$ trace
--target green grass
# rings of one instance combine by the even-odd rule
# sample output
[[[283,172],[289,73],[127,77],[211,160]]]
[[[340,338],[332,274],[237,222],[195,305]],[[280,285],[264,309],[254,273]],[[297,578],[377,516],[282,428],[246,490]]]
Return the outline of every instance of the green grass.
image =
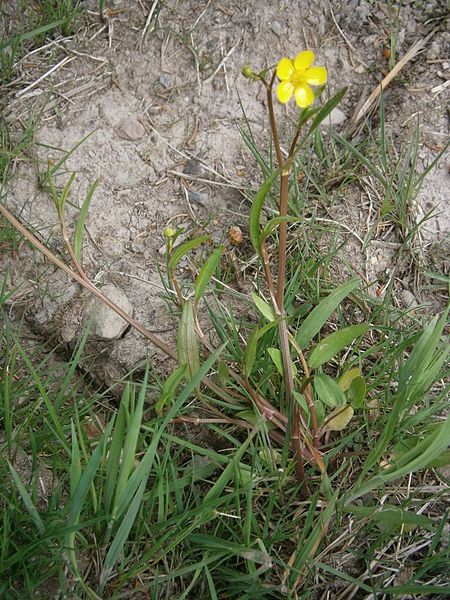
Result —
[[[303,350],[312,373],[313,397],[323,424],[335,407],[333,396],[354,406],[354,416],[344,429],[326,435],[321,447],[325,475],[310,460],[305,466],[311,495],[303,500],[288,439],[264,420],[248,393],[231,374],[230,368],[240,370],[250,387],[280,409],[284,384],[277,329],[260,269],[249,266],[254,251],[237,249],[235,258],[258,297],[232,289],[234,265],[220,249],[214,250],[194,281],[177,280],[177,262],[202,242],[190,240],[168,257],[169,275],[163,275],[165,288],[173,291],[174,281],[194,300],[183,309],[181,342],[192,374],[186,378],[186,367],[165,382],[150,362],[123,380],[120,400],[113,390],[94,390],[84,379],[82,363],[89,331],[85,331],[70,357],[55,343],[29,339],[25,326],[10,321],[10,305],[15,293],[2,284],[0,291],[0,508],[0,595],[6,599],[44,597],[99,598],[143,597],[189,599],[320,598],[324,591],[334,598],[363,597],[448,596],[448,481],[438,468],[449,463],[448,352],[444,339],[447,311],[433,317],[420,310],[402,311],[392,305],[392,285],[381,299],[367,294],[345,257],[347,234],[327,213],[339,195],[352,187],[363,189],[365,176],[371,176],[380,193],[379,216],[393,225],[402,250],[414,254],[417,226],[410,209],[425,175],[416,173],[418,135],[406,151],[396,154],[385,132],[382,105],[380,130],[369,130],[362,144],[316,129],[296,158],[289,196],[290,212],[297,220],[289,223],[285,306],[289,330]],[[42,3],[45,15],[14,38],[23,45],[63,24],[73,27],[78,5],[71,2]],[[5,185],[15,158],[22,156],[32,143],[34,119],[26,128],[21,141],[12,143],[6,123],[2,124],[1,182]],[[243,137],[265,180],[274,168],[272,154],[260,148],[244,120]],[[195,355],[193,312],[198,304],[209,320],[206,341],[216,349]],[[74,175],[58,190],[53,183],[68,155],[42,175],[42,185],[61,207]],[[303,410],[305,379],[297,353],[292,351],[297,398]],[[0,249],[15,251],[20,237],[8,225],[0,230]],[[275,216],[277,184],[270,182],[264,190],[268,218]],[[90,199],[88,194],[75,236],[76,257],[81,258],[83,226]],[[225,400],[200,383],[207,375],[228,392]],[[171,312],[182,315],[172,293],[166,293]],[[430,278],[448,287],[446,275],[430,271]],[[271,252],[276,251],[276,229],[267,238]],[[259,219],[253,220],[252,239],[260,237]],[[363,240],[366,246],[375,234],[377,219]],[[357,370],[349,386],[335,387]],[[349,277],[338,276],[343,264]]]

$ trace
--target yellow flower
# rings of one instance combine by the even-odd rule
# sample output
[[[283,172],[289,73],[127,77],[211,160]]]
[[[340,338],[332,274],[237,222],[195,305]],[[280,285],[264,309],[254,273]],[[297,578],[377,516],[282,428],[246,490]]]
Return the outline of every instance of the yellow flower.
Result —
[[[301,108],[305,108],[309,106],[314,102],[315,96],[313,91],[310,86],[312,85],[317,86],[325,84],[327,80],[327,71],[325,67],[318,66],[313,67],[315,56],[311,50],[301,52],[292,60],[288,58],[283,58],[279,61],[276,72],[280,82],[276,91],[278,99],[283,104],[287,103],[294,94],[297,105]]]

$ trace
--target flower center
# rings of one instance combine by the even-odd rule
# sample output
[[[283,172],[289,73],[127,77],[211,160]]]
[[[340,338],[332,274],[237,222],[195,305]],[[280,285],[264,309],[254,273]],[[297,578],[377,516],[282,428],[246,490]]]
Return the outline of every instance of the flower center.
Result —
[[[295,70],[291,77],[291,83],[296,87],[303,85],[306,83],[306,71],[304,70]]]

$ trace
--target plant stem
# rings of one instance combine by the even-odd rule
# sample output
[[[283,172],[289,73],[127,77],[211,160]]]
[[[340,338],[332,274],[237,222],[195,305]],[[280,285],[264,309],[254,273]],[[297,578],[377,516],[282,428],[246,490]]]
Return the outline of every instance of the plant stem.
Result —
[[[280,223],[279,228],[278,268],[277,295],[277,302],[280,312],[284,313],[284,293],[286,273],[287,232],[287,224],[285,221]],[[290,170],[289,168],[281,170],[280,193],[279,216],[283,217],[287,216],[288,202],[288,187]]]
[[[287,222],[281,222],[279,226],[278,269],[278,275],[276,295],[276,303],[278,308],[279,322],[280,349],[282,356],[287,410],[291,414],[290,431],[296,457],[296,467],[297,477],[301,485],[301,494],[303,498],[308,497],[309,491],[306,481],[303,460],[303,451],[299,431],[301,414],[293,395],[294,385],[290,352],[289,337],[284,308],[284,293],[286,274]],[[273,103],[273,87],[275,80],[276,72],[274,72],[269,85],[265,82],[267,96],[269,117],[274,147],[281,176],[280,187],[279,216],[283,217],[287,216],[290,163],[291,156],[288,157],[288,161],[284,164],[279,138]],[[267,272],[266,265],[264,265],[267,280]],[[298,137],[293,140],[297,143]]]

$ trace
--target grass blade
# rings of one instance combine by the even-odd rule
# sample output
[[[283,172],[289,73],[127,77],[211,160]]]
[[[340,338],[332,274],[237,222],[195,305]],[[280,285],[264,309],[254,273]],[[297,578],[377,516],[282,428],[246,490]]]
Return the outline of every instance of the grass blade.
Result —
[[[296,335],[296,339],[302,351],[328,320],[331,315],[341,302],[346,297],[359,286],[359,279],[352,279],[340,286],[319,303],[302,323]]]

